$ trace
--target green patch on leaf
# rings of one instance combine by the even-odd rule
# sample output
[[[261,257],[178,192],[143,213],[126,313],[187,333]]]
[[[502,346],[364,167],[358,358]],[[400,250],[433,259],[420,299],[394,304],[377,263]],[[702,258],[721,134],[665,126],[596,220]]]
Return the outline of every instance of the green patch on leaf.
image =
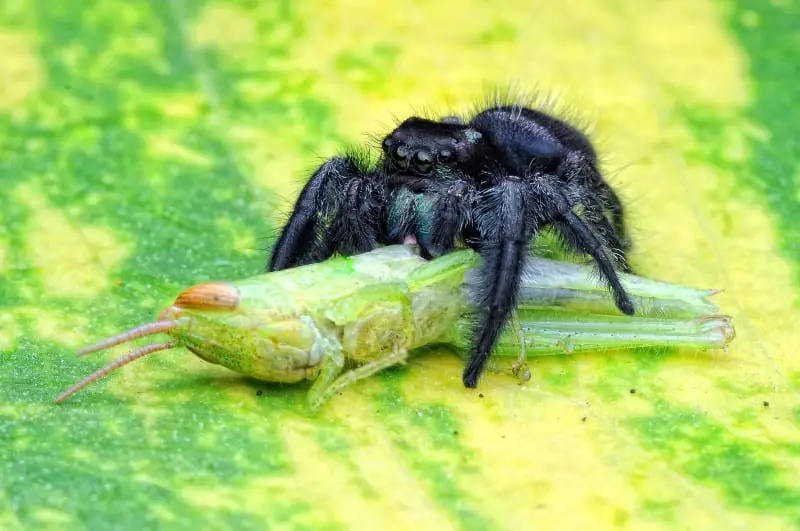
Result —
[[[686,473],[703,484],[720,490],[731,503],[749,510],[785,516],[796,525],[800,525],[800,485],[793,485],[795,478],[785,476],[768,458],[774,448],[767,444],[735,437],[725,427],[714,422],[705,414],[659,402],[652,415],[631,418],[626,422],[635,432],[645,447],[653,451],[672,466]]]
[[[471,462],[474,457],[471,451],[461,445],[459,435],[464,430],[452,411],[442,405],[412,405],[405,400],[395,382],[386,380],[386,388],[377,396],[381,404],[391,404],[391,408],[385,410],[384,424],[395,445],[402,454],[410,470],[414,471],[430,494],[463,530],[476,530],[493,528],[492,518],[483,512],[470,493],[471,476],[477,472]]]

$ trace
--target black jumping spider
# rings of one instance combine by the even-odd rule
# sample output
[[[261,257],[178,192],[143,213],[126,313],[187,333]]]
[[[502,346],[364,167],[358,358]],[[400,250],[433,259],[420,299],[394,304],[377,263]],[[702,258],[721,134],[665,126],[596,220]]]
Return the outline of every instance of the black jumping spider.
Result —
[[[415,117],[405,120],[382,141],[383,157],[374,166],[355,153],[332,158],[320,166],[303,189],[275,247],[267,269],[273,271],[327,259],[335,253],[350,254],[365,252],[379,245],[400,243],[414,235],[424,257],[437,256],[465,243],[483,257],[480,273],[483,283],[478,302],[480,312],[470,360],[462,375],[465,387],[475,387],[493,347],[516,303],[523,261],[529,253],[531,243],[543,227],[551,225],[569,248],[592,256],[618,307],[625,315],[634,313],[633,304],[620,282],[614,267],[630,272],[625,253],[628,249],[621,202],[600,173],[594,148],[582,131],[544,112],[519,105],[499,105],[486,108],[467,120],[449,116],[438,121]]]

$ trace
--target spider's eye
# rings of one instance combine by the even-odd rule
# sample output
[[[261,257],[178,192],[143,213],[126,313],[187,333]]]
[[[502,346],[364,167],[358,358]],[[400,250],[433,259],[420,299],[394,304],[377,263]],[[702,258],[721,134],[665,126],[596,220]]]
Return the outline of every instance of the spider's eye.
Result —
[[[413,160],[413,164],[416,171],[423,173],[427,172],[431,167],[433,162],[433,158],[430,152],[424,151],[418,151],[415,155]]]
[[[453,152],[449,150],[444,150],[439,152],[439,156],[438,157],[439,161],[446,164],[451,162],[453,161],[455,157]]]
[[[408,160],[410,153],[409,149],[404,144],[400,144],[395,147],[395,143],[391,142],[386,151],[387,155],[395,166],[401,169],[407,169],[410,161]]]

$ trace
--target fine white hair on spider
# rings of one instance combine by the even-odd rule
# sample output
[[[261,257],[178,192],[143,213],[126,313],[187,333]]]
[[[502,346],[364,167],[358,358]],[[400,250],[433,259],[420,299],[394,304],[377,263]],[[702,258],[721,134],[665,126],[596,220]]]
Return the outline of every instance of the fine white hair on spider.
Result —
[[[480,314],[476,317],[471,358],[462,376],[465,387],[475,387],[490,355],[516,304],[522,271],[532,243],[545,227],[551,227],[567,248],[592,257],[599,276],[611,292],[620,312],[634,314],[634,305],[616,271],[631,272],[627,255],[630,246],[622,202],[602,174],[595,146],[582,128],[557,116],[549,110],[557,106],[555,98],[538,95],[525,98],[520,90],[497,91],[465,115],[412,116],[402,121],[380,141],[381,157],[374,161],[355,150],[326,160],[312,175],[301,192],[273,250],[266,270],[273,271],[324,260],[336,253],[353,254],[369,251],[380,245],[415,242],[424,258],[436,257],[466,245],[482,255],[477,292]]]

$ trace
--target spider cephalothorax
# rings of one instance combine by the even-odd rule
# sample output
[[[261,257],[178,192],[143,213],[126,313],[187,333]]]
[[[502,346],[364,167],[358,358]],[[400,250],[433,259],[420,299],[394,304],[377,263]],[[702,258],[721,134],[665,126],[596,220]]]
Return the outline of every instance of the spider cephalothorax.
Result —
[[[454,118],[450,118],[449,121],[435,121],[413,117],[406,120],[382,141],[383,152],[388,161],[397,172],[408,172],[419,175],[430,175],[435,169],[444,167],[463,168],[480,159],[480,133],[473,129],[466,127]]]
[[[417,240],[423,256],[437,256],[464,244],[478,251],[484,260],[479,274],[482,281],[476,302],[479,309],[471,358],[462,376],[466,387],[475,387],[492,350],[515,305],[523,263],[539,231],[551,225],[570,248],[593,257],[621,312],[632,315],[634,308],[614,269],[630,271],[625,254],[628,248],[621,203],[598,169],[596,152],[582,131],[540,110],[514,105],[489,106],[466,120],[452,116],[437,121],[415,117],[405,120],[382,141],[383,156],[375,166],[353,154],[332,158],[320,166],[303,189],[293,211],[276,244],[267,270],[272,271],[323,260],[336,253],[351,254],[368,251],[381,244],[401,243],[411,235]]]

